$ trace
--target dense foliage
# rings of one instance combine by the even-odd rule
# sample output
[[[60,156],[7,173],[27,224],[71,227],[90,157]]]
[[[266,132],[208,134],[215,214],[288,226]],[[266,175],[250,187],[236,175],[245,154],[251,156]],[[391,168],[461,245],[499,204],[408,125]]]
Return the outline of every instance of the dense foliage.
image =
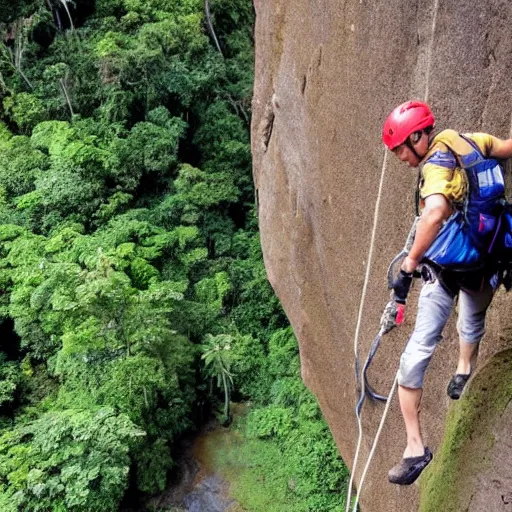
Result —
[[[262,405],[251,413],[247,434],[274,440],[291,456],[299,471],[297,492],[308,500],[307,510],[330,510],[343,473],[328,432],[315,403],[300,382],[295,341],[265,276],[257,231],[250,168],[249,126],[253,60],[252,6],[249,0],[210,0],[206,17],[203,0],[20,0],[0,9],[0,333],[0,505],[2,510],[115,511],[130,482],[145,494],[161,491],[173,466],[173,441],[194,424],[203,404],[220,399],[226,420],[231,393]]]
[[[246,436],[277,444],[282,455],[281,460],[291,478],[288,492],[293,494],[293,505],[286,508],[291,512],[326,511],[332,512],[344,510],[344,483],[348,475],[347,469],[340,459],[328,428],[322,417],[317,403],[313,396],[304,386],[300,377],[300,363],[296,340],[290,327],[274,331],[270,338],[266,354],[256,355],[257,350],[255,344],[241,344],[234,347],[236,352],[234,370],[240,369],[239,375],[248,375],[244,371],[248,365],[253,366],[252,372],[256,372],[257,379],[248,379],[244,384],[247,393],[255,398],[255,405],[246,419],[244,430]],[[268,473],[272,473],[272,468],[268,467]]]

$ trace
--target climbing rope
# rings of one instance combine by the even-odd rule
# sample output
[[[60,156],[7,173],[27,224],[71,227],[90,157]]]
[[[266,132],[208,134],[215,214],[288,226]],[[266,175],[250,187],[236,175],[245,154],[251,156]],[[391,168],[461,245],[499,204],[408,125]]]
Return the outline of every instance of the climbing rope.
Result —
[[[369,395],[372,399],[385,402],[388,397],[377,394],[369,384],[367,378],[367,371],[380,344],[381,339],[385,332],[384,328],[381,327],[371,346],[370,350],[363,368],[363,387],[358,385],[358,390],[360,397],[356,407],[356,415],[360,415],[366,395]],[[359,364],[358,358],[355,363],[356,369],[357,382],[360,383]]]
[[[387,333],[396,326],[396,320],[397,311],[394,305],[393,297],[391,295],[391,302],[387,305],[381,318],[380,329],[372,344],[363,368],[361,377],[358,356],[355,357],[355,371],[356,375],[357,391],[360,395],[359,401],[356,406],[356,416],[360,416],[365,397],[368,396],[374,400],[386,402],[388,397],[375,392],[368,382],[367,371],[379,347],[382,336]],[[412,246],[414,239],[416,227],[419,217],[416,217],[410,231],[403,249],[400,252],[392,261],[388,269],[387,280],[388,278],[388,289],[392,289],[395,276],[395,266],[400,263],[408,254]],[[390,304],[393,305],[390,311]],[[361,381],[362,385],[358,385]]]
[[[357,512],[357,509],[361,492],[365,478],[369,468],[381,434],[386,419],[388,414],[397,385],[398,381],[398,372],[397,372],[389,394],[388,394],[386,406],[384,411],[376,434],[373,442],[372,447],[365,466],[360,480],[357,494],[353,509],[353,512]]]
[[[387,151],[385,151],[374,215],[373,224],[365,276],[359,309],[354,342],[355,364],[356,379],[360,396],[359,400],[356,406],[356,414],[359,433],[355,457],[348,490],[346,512],[350,512],[350,504],[353,482],[363,436],[361,417],[361,411],[366,393],[372,398],[387,403],[381,422],[381,426],[377,434],[363,473],[363,479],[368,469],[390,405],[393,396],[397,378],[389,394],[385,396],[375,393],[367,381],[367,370],[379,346],[382,336],[390,330],[383,316],[379,332],[373,342],[361,373],[359,369],[358,346],[359,333],[362,319],[362,313],[368,285],[377,226],[379,209],[387,163]],[[392,261],[388,270],[388,283],[393,275],[394,266],[408,254],[413,242],[418,217],[416,217],[403,249]],[[361,486],[360,481],[359,491],[356,497],[356,504],[354,510],[356,512]]]
[[[378,220],[378,215],[382,192],[385,173],[387,166],[387,151],[385,151],[384,156],[374,214],[372,232],[363,287],[359,308],[354,341],[354,353],[357,362],[358,354],[358,342],[363,310],[369,279],[375,239]],[[358,430],[358,439],[355,456],[348,489],[346,512],[350,512],[350,504],[353,482],[361,445],[363,435],[361,418],[360,414],[357,414]],[[363,393],[365,388],[364,377],[364,372],[361,372],[360,377],[361,381],[360,385]],[[357,363],[356,370],[357,372]]]
[[[364,283],[359,308],[354,341],[354,349],[356,361],[356,378],[358,370],[358,340],[364,304],[369,278],[375,237],[384,177],[387,164],[387,151],[385,151],[374,215],[372,234],[371,238]],[[370,465],[394,395],[398,380],[398,371],[392,386],[387,398],[387,402],[364,469],[359,484],[355,502],[352,512],[357,512],[360,495],[362,491],[363,483]],[[361,399],[356,408],[356,412],[358,427],[358,439],[355,456],[348,488],[346,508],[346,512],[350,512],[351,508],[350,506],[354,477],[358,461],[363,433],[362,428],[361,413],[362,404]],[[433,15],[431,30],[431,35],[427,52],[427,58],[424,101],[428,102],[429,90],[430,73],[434,39],[436,28],[439,0],[434,0]],[[364,370],[359,374],[360,386],[364,401],[366,372]],[[416,224],[418,219],[417,217],[407,240],[415,230]],[[392,271],[392,266],[395,261],[394,259],[388,271],[388,282]]]

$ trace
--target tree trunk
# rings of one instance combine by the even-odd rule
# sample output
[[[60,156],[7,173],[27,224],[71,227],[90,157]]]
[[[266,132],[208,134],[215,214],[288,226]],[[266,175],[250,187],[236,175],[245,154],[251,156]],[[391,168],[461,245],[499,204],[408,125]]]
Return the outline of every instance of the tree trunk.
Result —
[[[223,53],[221,49],[220,45],[214,30],[213,24],[211,18],[211,14],[209,6],[209,0],[205,0],[205,14],[208,27],[211,36],[214,41],[217,48],[220,54],[224,57]]]
[[[67,89],[65,80],[62,77],[59,81],[63,93],[69,108],[71,117],[71,120],[73,120],[74,112],[71,103],[69,95]],[[129,355],[129,351],[128,349],[128,353]]]
[[[222,376],[222,378],[224,390],[225,399],[224,406],[224,421],[227,423],[229,420],[229,412],[230,400],[229,385],[227,381],[226,375],[223,371]]]

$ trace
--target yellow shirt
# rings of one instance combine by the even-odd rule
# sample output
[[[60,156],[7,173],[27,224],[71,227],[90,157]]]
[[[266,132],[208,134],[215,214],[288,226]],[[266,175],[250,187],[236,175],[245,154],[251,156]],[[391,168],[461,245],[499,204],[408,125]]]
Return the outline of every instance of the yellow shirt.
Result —
[[[449,146],[457,154],[461,156],[469,155],[474,150],[470,144],[459,136],[458,131],[446,129],[436,135],[431,143],[429,150],[425,158],[421,173],[420,188],[420,197],[422,201],[431,194],[442,194],[452,203],[456,204],[463,201],[467,190],[467,180],[465,172],[460,167],[455,155],[450,151]],[[492,149],[495,137],[485,133],[464,134],[476,144],[484,156],[488,156]]]

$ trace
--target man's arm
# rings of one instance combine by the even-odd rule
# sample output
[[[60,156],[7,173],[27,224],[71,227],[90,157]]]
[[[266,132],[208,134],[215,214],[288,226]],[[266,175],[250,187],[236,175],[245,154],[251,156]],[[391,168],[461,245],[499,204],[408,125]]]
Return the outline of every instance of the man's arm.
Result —
[[[512,139],[503,140],[492,136],[492,145],[489,151],[489,156],[494,158],[501,159],[507,159],[512,158]]]
[[[413,272],[419,264],[424,254],[433,242],[446,219],[453,213],[453,209],[447,198],[442,194],[434,194],[425,198],[425,205],[417,225],[415,238],[411,249],[408,256],[404,260],[401,269],[407,272]]]

